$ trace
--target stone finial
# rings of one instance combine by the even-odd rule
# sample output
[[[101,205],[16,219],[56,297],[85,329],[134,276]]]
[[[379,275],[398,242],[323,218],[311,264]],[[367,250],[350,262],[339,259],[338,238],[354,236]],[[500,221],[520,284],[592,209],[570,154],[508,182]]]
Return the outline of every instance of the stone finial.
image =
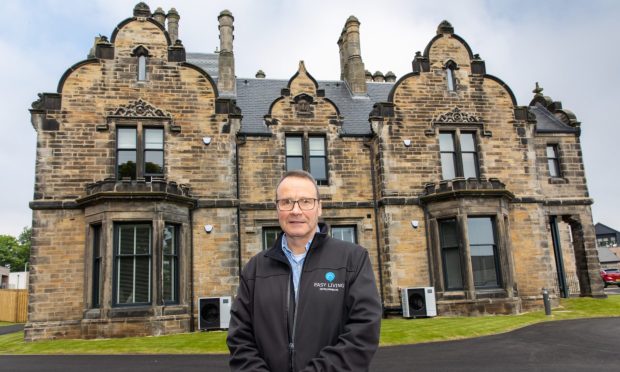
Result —
[[[365,71],[365,78],[367,82],[372,82],[373,80],[372,73],[370,71],[366,70]]]
[[[439,25],[437,29],[437,34],[452,34],[454,33],[454,29],[453,27],[447,20],[443,20]]]
[[[385,81],[388,82],[395,82],[396,80],[396,76],[392,71],[388,71],[385,76]]]
[[[266,74],[261,70],[259,69],[256,74],[255,77],[261,79],[262,79],[266,78]]]
[[[537,81],[535,84],[535,88],[532,92],[536,95],[542,95],[543,88],[539,86],[539,84]]]
[[[160,7],[158,7],[155,11],[152,16],[155,20],[163,26],[165,26],[165,23],[166,15],[162,8]]]
[[[176,9],[175,8],[171,8],[168,13],[166,19],[167,17],[168,27],[168,31],[170,38],[172,44],[174,44],[178,38],[179,24],[180,16]]]
[[[376,71],[373,75],[373,81],[376,82],[384,82],[385,80],[383,73],[379,71]]]
[[[143,2],[139,2],[134,8],[133,13],[134,17],[150,17],[151,15],[150,9],[148,5]]]

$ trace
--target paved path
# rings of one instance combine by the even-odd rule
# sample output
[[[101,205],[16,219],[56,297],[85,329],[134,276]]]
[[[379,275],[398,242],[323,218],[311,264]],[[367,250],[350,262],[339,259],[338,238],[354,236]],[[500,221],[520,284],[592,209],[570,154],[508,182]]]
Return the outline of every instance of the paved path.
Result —
[[[371,371],[414,371],[500,371],[504,372],[529,371],[571,372],[575,371],[620,371],[620,318],[600,318],[550,322],[538,324],[503,334],[464,340],[380,348],[371,366]],[[57,371],[62,372],[85,371],[91,372],[118,371],[138,372],[183,371],[219,372],[228,371],[226,355],[116,355],[110,356],[92,355],[48,356],[0,356],[0,369],[8,371]]]
[[[0,329],[0,335],[2,335],[16,332],[21,331],[24,329],[24,324],[16,324],[12,325],[6,326],[1,326]]]

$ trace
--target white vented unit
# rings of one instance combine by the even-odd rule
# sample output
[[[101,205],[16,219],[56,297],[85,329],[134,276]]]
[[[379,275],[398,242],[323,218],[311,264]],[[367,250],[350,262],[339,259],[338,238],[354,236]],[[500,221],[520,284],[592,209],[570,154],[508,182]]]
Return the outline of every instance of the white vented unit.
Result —
[[[407,318],[428,317],[432,317],[437,315],[436,305],[435,292],[433,287],[417,287],[413,288],[405,288],[401,289],[401,300],[403,317]]]
[[[228,329],[230,321],[231,300],[231,296],[225,296],[221,297],[211,297],[199,298],[199,330]]]

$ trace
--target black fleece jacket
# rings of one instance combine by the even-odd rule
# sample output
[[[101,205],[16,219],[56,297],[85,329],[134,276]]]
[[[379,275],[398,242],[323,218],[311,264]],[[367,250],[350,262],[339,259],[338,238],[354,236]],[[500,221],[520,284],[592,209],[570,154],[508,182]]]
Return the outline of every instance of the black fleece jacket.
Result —
[[[316,234],[306,256],[300,280],[297,306],[293,298],[292,272],[288,261],[281,249],[281,235],[272,248],[253,257],[242,270],[238,292],[232,306],[230,327],[228,332],[227,343],[231,354],[230,365],[232,371],[269,371],[273,372],[320,371],[367,371],[378,344],[381,318],[381,306],[367,250],[357,245],[332,238],[327,235],[327,226],[320,224],[321,232]]]

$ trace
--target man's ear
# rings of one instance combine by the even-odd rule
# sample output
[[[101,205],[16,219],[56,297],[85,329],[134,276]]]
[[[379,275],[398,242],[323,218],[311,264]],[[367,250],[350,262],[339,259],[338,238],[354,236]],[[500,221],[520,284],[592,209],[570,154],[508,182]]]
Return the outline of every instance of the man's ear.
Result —
[[[319,218],[322,214],[322,201],[320,200],[318,200],[318,211],[317,211]]]

